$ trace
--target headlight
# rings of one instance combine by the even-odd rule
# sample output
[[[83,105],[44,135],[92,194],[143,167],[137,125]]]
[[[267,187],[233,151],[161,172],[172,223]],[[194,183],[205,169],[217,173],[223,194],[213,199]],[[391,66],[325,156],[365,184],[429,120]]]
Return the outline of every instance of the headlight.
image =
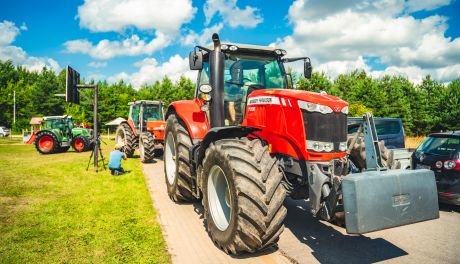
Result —
[[[438,161],[435,163],[435,167],[439,169],[443,167],[443,162],[442,161]]]
[[[314,141],[309,140],[308,142],[307,140],[307,149],[312,151],[319,152],[329,152],[333,151],[333,144],[332,142],[328,142]]]
[[[339,150],[342,151],[346,151],[347,149],[347,142],[340,142],[339,146]]]
[[[299,100],[298,103],[299,107],[302,109],[312,112],[318,112],[324,114],[332,113],[333,112],[332,108],[331,108],[328,106],[302,101]]]
[[[232,51],[236,51],[238,48],[239,47],[233,45],[229,47],[229,50]]]
[[[348,114],[349,112],[349,107],[347,106],[343,108],[342,108],[341,112],[345,114]]]
[[[450,170],[454,168],[455,166],[455,162],[452,160],[447,160],[449,161],[445,161],[444,164],[444,168]]]

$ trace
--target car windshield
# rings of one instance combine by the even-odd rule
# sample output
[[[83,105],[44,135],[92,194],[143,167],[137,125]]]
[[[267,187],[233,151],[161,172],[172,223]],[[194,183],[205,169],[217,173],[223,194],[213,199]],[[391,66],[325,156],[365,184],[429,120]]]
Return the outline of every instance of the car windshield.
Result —
[[[401,127],[399,122],[397,121],[379,120],[375,120],[375,125],[377,132],[378,135],[382,135],[399,134],[401,131]],[[348,129],[349,134],[357,132],[358,128],[358,126],[353,126]],[[354,122],[349,122],[349,124],[353,124],[358,123],[353,121]]]
[[[460,147],[460,138],[446,137],[436,137],[430,136],[417,148],[416,152],[424,152],[425,154],[442,155],[451,155],[459,151]]]

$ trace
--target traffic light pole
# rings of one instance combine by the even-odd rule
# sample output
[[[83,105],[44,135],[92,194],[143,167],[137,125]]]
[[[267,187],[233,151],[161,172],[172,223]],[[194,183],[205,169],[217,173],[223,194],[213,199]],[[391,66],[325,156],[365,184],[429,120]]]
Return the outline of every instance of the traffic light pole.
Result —
[[[92,85],[78,84],[77,87],[79,89],[83,89],[88,88],[93,89],[94,93],[93,106],[93,141],[94,143],[93,152],[91,156],[93,157],[94,168],[97,173],[99,168],[98,166],[99,156],[100,146],[100,142],[98,134],[99,129],[98,128],[98,85],[96,84]],[[102,157],[102,153],[101,151],[101,155]],[[105,163],[104,166],[105,168]]]

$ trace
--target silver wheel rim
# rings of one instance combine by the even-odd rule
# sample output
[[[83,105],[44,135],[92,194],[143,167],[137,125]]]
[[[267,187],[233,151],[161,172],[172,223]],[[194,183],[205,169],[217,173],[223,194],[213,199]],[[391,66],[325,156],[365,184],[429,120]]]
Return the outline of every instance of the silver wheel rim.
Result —
[[[228,228],[231,218],[231,198],[229,186],[227,179],[222,169],[218,165],[214,165],[211,169],[209,173],[207,184],[207,188],[208,202],[212,219],[216,226],[220,231],[224,231]]]
[[[174,185],[173,184],[175,180],[176,166],[175,158],[176,160],[176,155],[174,138],[172,133],[170,132],[167,137],[166,139],[165,146],[166,144],[164,155],[164,160],[166,169],[166,173],[167,179],[170,185]]]

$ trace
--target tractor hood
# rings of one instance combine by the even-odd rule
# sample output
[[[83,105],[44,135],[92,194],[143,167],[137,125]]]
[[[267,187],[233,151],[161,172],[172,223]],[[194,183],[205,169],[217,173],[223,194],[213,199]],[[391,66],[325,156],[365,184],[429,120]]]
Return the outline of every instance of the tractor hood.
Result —
[[[265,89],[263,90],[257,90],[253,92],[249,95],[248,100],[249,104],[251,104],[251,98],[260,97],[262,96],[271,97],[275,96],[278,97],[277,103],[284,105],[291,106],[295,106],[297,101],[301,101],[328,106],[332,108],[334,112],[340,112],[344,107],[348,106],[348,103],[337,97],[323,93],[319,93],[299,90],[285,89]]]

